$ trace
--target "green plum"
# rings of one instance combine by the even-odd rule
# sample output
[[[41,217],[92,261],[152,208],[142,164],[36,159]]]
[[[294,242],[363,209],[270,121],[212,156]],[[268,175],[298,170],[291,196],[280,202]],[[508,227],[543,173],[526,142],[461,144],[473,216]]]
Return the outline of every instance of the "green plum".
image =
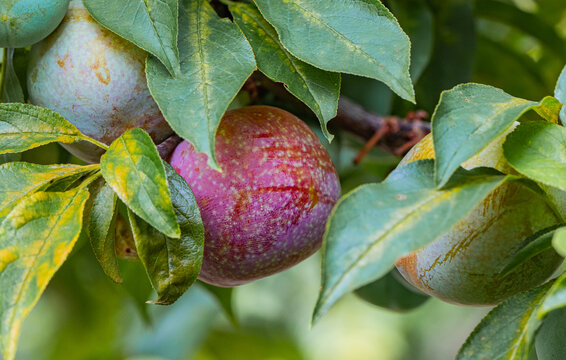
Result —
[[[29,46],[40,41],[52,32],[59,24],[63,18],[67,10],[69,4],[69,0],[2,0],[0,3],[0,47],[5,48],[9,47],[16,48]]]
[[[406,280],[425,293],[451,303],[467,305],[493,305],[513,295],[537,286],[550,277],[563,260],[552,250],[545,251],[519,266],[516,270],[502,278],[499,273],[510,260],[516,251],[528,237],[543,229],[561,223],[561,218],[545,199],[518,183],[510,182],[502,185],[492,192],[452,229],[424,248],[398,260],[397,267]],[[490,144],[481,152],[463,164],[466,169],[482,166],[493,167],[505,173],[512,172],[504,158],[502,148],[505,135]],[[429,134],[410,151],[402,161],[400,166],[416,160],[434,158],[432,138]]]
[[[566,308],[562,308],[553,311],[548,314],[540,328],[535,340],[536,353],[539,360],[561,360],[565,358],[566,354]]]
[[[127,130],[133,128],[142,128],[150,134],[155,142],[159,143],[171,135],[172,131],[164,119],[147,86],[145,74],[145,63],[146,53],[132,44],[99,25],[88,13],[81,1],[73,0],[65,17],[57,30],[41,42],[32,47],[27,82],[31,103],[57,111],[71,122],[84,134],[104,143],[109,144]],[[103,150],[84,142],[76,144],[64,145],[71,153],[86,161],[97,162]]]

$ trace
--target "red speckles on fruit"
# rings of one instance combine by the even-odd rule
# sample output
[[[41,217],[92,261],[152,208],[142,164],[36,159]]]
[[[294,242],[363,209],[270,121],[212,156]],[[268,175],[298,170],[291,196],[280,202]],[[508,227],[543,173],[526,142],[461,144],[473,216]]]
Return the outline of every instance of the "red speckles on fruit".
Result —
[[[301,261],[316,251],[320,246],[327,218],[332,208],[340,196],[340,186],[337,174],[327,152],[312,131],[301,121],[290,113],[276,108],[264,106],[255,106],[228,112],[222,120],[216,136],[216,155],[223,172],[214,171],[207,166],[206,155],[195,152],[191,144],[184,142],[177,147],[171,158],[171,164],[178,173],[185,178],[195,194],[205,225],[205,253],[200,279],[221,286],[234,286],[276,273]]]

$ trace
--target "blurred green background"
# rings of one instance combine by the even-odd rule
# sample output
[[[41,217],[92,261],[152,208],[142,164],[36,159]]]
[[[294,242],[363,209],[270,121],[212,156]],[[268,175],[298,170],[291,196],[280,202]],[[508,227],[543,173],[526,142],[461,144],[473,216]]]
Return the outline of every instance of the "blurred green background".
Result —
[[[459,307],[432,299],[410,313],[401,314],[372,305],[353,294],[348,295],[311,329],[310,319],[320,285],[320,258],[318,254],[286,272],[233,289],[233,305],[238,327],[232,324],[215,298],[200,285],[194,285],[175,305],[164,307],[144,304],[145,300],[155,298],[141,266],[136,262],[122,261],[121,265],[126,283],[122,286],[115,285],[104,275],[92,254],[89,244],[81,240],[70,258],[56,275],[38,304],[24,324],[17,358],[24,360],[71,359],[196,359],[200,360],[225,359],[322,359],[435,360],[452,359],[467,336],[488,309]],[[389,0],[384,2],[395,14],[413,42],[413,73],[418,105],[411,105],[397,98],[383,85],[377,81],[349,76],[343,76],[343,94],[379,114],[404,116],[409,110],[422,109],[432,113],[441,91],[464,82],[474,81],[496,86],[515,96],[537,101],[553,92],[555,82],[566,61],[566,5],[563,0]],[[363,183],[382,180],[400,159],[378,148],[374,149],[359,166],[354,166],[351,161],[364,143],[340,131],[334,142],[328,148],[339,170],[344,193]],[[22,160],[43,163],[77,162],[57,145],[50,145],[24,154]],[[25,77],[25,52],[20,51],[15,58],[19,76]],[[279,106],[293,106],[279,102]]]

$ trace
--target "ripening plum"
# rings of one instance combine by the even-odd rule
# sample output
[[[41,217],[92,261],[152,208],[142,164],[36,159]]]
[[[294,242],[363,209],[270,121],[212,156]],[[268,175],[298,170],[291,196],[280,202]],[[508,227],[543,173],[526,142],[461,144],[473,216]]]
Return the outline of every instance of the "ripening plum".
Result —
[[[52,32],[59,24],[63,18],[67,10],[69,4],[69,0],[2,0],[0,3],[0,47],[5,48],[17,48],[29,46],[40,41]]]
[[[133,128],[141,128],[148,132],[156,142],[161,142],[172,133],[148,89],[145,74],[145,52],[99,25],[89,14],[80,0],[72,0],[68,12],[59,28],[46,39],[32,47],[30,63],[28,71],[28,86],[31,102],[58,112],[66,118],[86,135],[104,143],[109,144],[127,130]],[[64,145],[72,153],[86,161],[97,162],[103,150],[85,142],[76,144]]]
[[[196,152],[191,144],[185,141],[174,150],[170,163],[188,183],[193,191],[200,209],[205,228],[205,252],[200,279],[208,283],[219,286],[235,286],[279,272],[296,264],[314,253],[320,246],[327,219],[340,194],[340,186],[338,176],[327,152],[314,133],[301,120],[281,109],[265,106],[252,106],[228,112],[223,118],[216,135],[216,153],[222,172],[216,171],[207,166],[207,156]]]
[[[451,303],[467,305],[490,305],[495,304],[517,293],[533,288],[548,279],[563,260],[552,250],[545,251],[526,262],[504,277],[497,276],[512,258],[515,252],[528,237],[543,229],[561,223],[560,218],[543,198],[520,184],[510,182],[499,187],[491,193],[452,229],[435,241],[424,248],[398,260],[397,267],[406,280],[425,293]],[[482,166],[492,167],[506,173],[511,171],[503,156],[502,147],[506,134],[490,144],[481,152],[463,164],[466,169]],[[418,160],[434,158],[432,138],[429,134],[411,150],[402,161],[399,166]]]

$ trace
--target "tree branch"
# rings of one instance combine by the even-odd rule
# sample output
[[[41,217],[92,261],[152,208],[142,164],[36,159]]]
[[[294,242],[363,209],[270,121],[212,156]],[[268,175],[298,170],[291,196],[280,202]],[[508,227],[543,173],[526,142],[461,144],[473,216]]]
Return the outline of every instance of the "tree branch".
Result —
[[[343,96],[339,99],[337,116],[328,123],[329,127],[338,128],[358,136],[367,141],[372,139],[364,151],[368,151],[374,146],[376,141],[382,147],[396,155],[402,155],[431,131],[430,123],[426,121],[428,114],[424,111],[411,112],[404,118],[392,116],[384,117],[371,112]],[[254,101],[270,92],[280,99],[291,103],[302,111],[315,117],[311,110],[286,90],[283,85],[272,81],[259,72],[255,72],[243,87]],[[361,161],[365,154],[361,154],[357,160]]]
[[[381,134],[380,140],[380,144],[392,152],[397,155],[402,155],[421,139],[431,131],[430,122],[423,121],[429,116],[426,112],[422,111],[407,114],[407,118],[402,118],[393,116],[387,117],[383,117],[368,111],[359,105],[344,97],[339,98],[338,112],[337,116],[329,123],[356,135],[366,140],[370,140],[377,133]]]

